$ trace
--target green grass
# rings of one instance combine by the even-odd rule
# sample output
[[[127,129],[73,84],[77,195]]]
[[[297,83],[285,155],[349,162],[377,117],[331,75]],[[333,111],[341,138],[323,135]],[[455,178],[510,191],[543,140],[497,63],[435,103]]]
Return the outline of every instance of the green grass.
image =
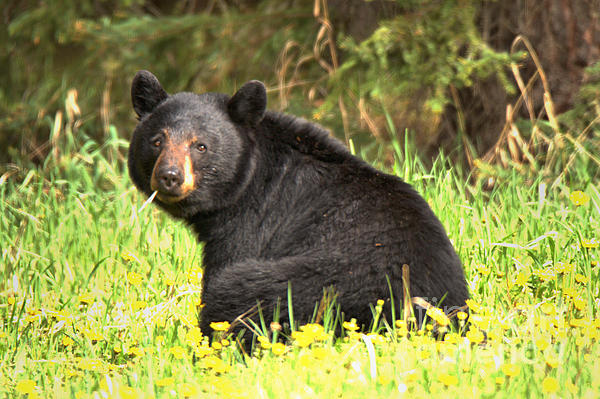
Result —
[[[264,338],[251,357],[243,354],[223,337],[201,337],[195,324],[201,289],[201,246],[184,225],[170,219],[136,192],[128,178],[123,154],[126,147],[114,128],[104,144],[98,146],[68,121],[54,131],[53,150],[44,165],[32,168],[5,166],[0,174],[0,396],[19,397],[215,397],[307,398],[424,397],[597,397],[600,391],[600,347],[597,340],[600,335],[598,260],[600,253],[600,192],[583,169],[567,185],[527,180],[515,171],[506,171],[493,190],[486,193],[471,185],[440,156],[430,169],[401,149],[392,171],[413,184],[423,194],[443,222],[463,261],[472,298],[470,333],[447,335],[447,341],[435,341],[426,328],[407,336],[405,329],[394,326],[377,328],[367,337],[349,330],[338,340],[316,325],[305,326],[282,345]],[[581,206],[572,192],[585,192]]]

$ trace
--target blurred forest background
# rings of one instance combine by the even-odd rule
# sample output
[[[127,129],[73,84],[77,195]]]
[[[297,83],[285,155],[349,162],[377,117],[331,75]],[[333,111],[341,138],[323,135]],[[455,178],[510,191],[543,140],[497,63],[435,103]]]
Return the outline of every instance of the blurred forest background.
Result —
[[[455,161],[490,178],[499,173],[494,168],[518,170],[528,174],[564,175],[579,153],[591,169],[599,170],[600,112],[600,0],[393,0],[177,0],[2,0],[0,12],[0,164],[42,163],[64,123],[98,143],[114,133],[128,140],[135,123],[129,93],[131,80],[137,70],[147,69],[156,74],[168,91],[220,91],[230,93],[250,78],[264,81],[269,89],[270,107],[318,121],[369,158],[392,161],[392,145],[402,145],[408,136],[426,161],[441,149]]]

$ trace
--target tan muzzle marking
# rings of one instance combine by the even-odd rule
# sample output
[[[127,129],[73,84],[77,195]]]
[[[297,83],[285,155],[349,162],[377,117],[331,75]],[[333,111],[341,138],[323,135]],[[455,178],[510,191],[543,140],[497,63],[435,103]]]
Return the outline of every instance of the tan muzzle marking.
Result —
[[[172,146],[167,146],[159,156],[152,171],[151,180],[151,189],[158,192],[157,196],[162,202],[169,203],[175,203],[180,201],[187,197],[194,189],[195,185],[195,180],[192,162],[188,151],[179,149],[179,150],[172,148]],[[174,196],[159,192],[159,185],[156,177],[158,165],[159,165],[163,162],[168,162],[170,161],[175,163],[178,169],[182,171],[184,178],[183,182],[180,187],[180,195]],[[183,157],[183,162],[180,161]]]

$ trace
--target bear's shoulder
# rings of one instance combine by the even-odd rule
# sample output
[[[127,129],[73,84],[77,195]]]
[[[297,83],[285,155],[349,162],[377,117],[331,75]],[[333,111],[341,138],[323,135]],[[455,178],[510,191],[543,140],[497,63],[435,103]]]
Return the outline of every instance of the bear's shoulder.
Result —
[[[273,111],[267,111],[261,124],[259,134],[266,138],[278,143],[286,146],[302,154],[324,161],[338,163],[359,161],[350,152],[342,142],[332,136],[329,131],[317,124],[300,117]]]

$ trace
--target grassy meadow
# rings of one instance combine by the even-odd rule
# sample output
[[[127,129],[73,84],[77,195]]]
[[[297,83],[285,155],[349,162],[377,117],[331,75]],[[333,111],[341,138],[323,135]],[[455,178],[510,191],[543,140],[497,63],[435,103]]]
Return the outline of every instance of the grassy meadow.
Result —
[[[568,179],[553,180],[542,174],[527,178],[515,169],[504,170],[491,192],[479,189],[441,157],[428,169],[406,149],[396,148],[397,161],[391,171],[410,182],[425,196],[445,226],[464,264],[471,295],[469,327],[463,323],[439,340],[430,331],[446,324],[444,318],[432,311],[431,323],[411,332],[404,321],[379,321],[361,332],[345,314],[344,335],[336,339],[321,323],[299,326],[290,334],[266,323],[266,337],[257,341],[253,354],[243,354],[225,332],[204,338],[196,325],[202,280],[201,245],[184,225],[169,218],[135,190],[127,174],[125,152],[127,145],[114,126],[103,144],[89,140],[70,109],[53,119],[49,154],[45,162],[37,167],[2,165],[0,173],[0,397],[136,398],[140,397],[277,398],[527,397],[593,398],[600,396],[600,317],[599,312],[600,194],[583,161],[573,167]]]

